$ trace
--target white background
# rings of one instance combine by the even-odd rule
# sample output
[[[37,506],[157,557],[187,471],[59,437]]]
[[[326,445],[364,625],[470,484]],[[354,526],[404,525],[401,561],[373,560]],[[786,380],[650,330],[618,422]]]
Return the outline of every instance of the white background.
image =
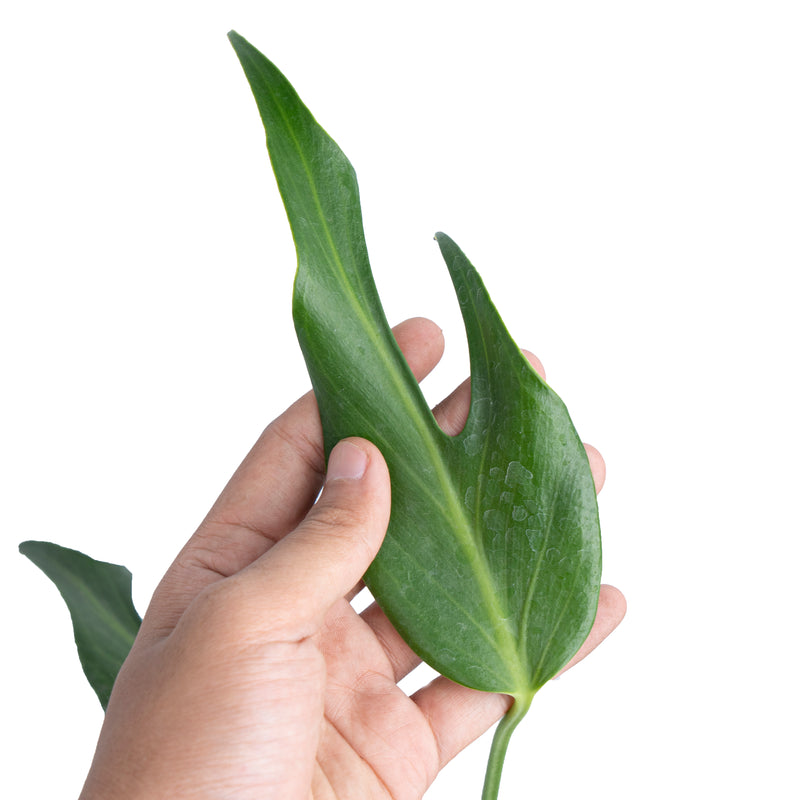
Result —
[[[390,321],[425,314],[443,325],[450,350],[426,391],[433,400],[463,377],[467,367],[458,312],[432,234],[441,228],[455,238],[477,266],[517,342],[539,354],[582,435],[605,454],[609,476],[601,499],[606,579],[626,591],[630,610],[624,624],[589,660],[541,692],[509,748],[503,798],[798,797],[797,773],[798,342],[796,273],[800,264],[800,47],[800,16],[795,2],[507,2],[359,2],[99,3],[9,3],[0,18],[2,338],[2,589],[6,783],[15,799],[76,797],[91,758],[102,713],[79,668],[66,611],[53,587],[15,549],[27,537],[52,540],[132,569],[136,602],[143,611],[154,585],[262,428],[308,385],[289,313],[295,255],[250,92],[225,35],[234,27],[276,62],[357,167],[373,269]],[[489,741],[485,736],[446,769],[427,798],[478,798]]]

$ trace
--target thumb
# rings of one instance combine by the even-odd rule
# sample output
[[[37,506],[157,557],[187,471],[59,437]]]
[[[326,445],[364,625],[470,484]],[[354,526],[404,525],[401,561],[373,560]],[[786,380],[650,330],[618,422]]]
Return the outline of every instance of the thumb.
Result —
[[[318,629],[331,606],[356,585],[377,553],[386,531],[390,512],[390,485],[388,469],[378,449],[366,439],[344,439],[331,450],[324,488],[320,497],[301,524],[249,568],[267,596],[262,595],[265,606],[270,609],[271,631],[287,638],[301,638],[310,635]]]

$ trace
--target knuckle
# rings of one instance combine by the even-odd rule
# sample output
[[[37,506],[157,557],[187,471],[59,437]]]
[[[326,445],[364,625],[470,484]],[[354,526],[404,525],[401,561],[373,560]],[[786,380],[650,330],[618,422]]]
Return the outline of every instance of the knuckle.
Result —
[[[271,422],[265,431],[265,435],[279,440],[303,461],[312,473],[316,474],[321,478],[325,476],[325,458],[321,438],[320,431],[291,425],[284,415]]]
[[[322,506],[318,505],[313,508],[306,518],[304,526],[313,533],[329,536],[330,535],[362,528],[368,523],[368,516],[363,510],[336,503],[328,502]]]
[[[328,504],[325,508],[313,509],[306,518],[302,526],[304,535],[313,539],[319,537],[329,541],[337,540],[350,551],[360,552],[367,560],[371,560],[375,554],[375,548],[371,543],[373,538],[370,534],[372,521],[368,511],[351,508],[335,504]]]

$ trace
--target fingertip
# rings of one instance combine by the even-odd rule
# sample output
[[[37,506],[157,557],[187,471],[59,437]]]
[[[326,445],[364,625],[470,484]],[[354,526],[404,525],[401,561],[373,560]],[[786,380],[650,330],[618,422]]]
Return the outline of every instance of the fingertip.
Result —
[[[433,321],[425,317],[412,317],[401,323],[399,327],[410,330],[419,336],[433,342],[438,342],[443,344],[444,339],[443,330]]]
[[[341,479],[359,480],[369,473],[379,473],[378,477],[384,477],[388,482],[388,469],[384,458],[378,447],[367,439],[360,437],[348,437],[339,441],[331,451],[328,461],[326,476],[326,482]]]
[[[625,616],[627,605],[625,598],[621,591],[608,584],[602,584],[599,592],[597,613],[591,630],[582,646],[565,667],[559,672],[559,676],[584,658],[615,630]]]
[[[326,475],[326,484],[336,480],[360,480],[366,471],[369,461],[368,455],[364,448],[358,445],[355,440],[343,440],[336,444],[329,457]]]
[[[423,317],[416,317],[404,321],[393,328],[393,333],[400,348],[407,360],[416,378],[421,381],[436,365],[440,360],[444,351],[444,336],[441,328],[432,321]]]
[[[539,358],[535,354],[528,350],[522,348],[522,352],[536,372],[540,375],[543,380],[546,380],[546,373],[543,365]]]
[[[587,455],[595,484],[596,492],[600,492],[604,485],[606,477],[606,467],[604,459],[598,450],[590,444],[584,443]]]
[[[609,632],[615,628],[625,617],[627,610],[627,601],[623,593],[617,588],[608,584],[603,584],[600,591],[599,606],[602,610],[604,615],[613,625],[609,630]]]

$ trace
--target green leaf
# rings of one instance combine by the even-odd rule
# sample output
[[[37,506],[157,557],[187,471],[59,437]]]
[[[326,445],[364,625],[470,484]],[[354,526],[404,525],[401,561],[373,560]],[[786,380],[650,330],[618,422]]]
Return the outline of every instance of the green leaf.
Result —
[[[79,552],[49,542],[27,541],[19,545],[20,552],[26,556],[50,578],[59,590],[70,612],[78,653],[85,675],[105,710],[117,674],[131,647],[138,631],[141,620],[133,605],[131,593],[131,574],[125,567],[95,560]]]
[[[601,565],[600,534],[594,484],[586,453],[563,403],[531,367],[509,335],[475,270],[453,241],[443,234],[435,235],[457,292],[468,337],[471,366],[471,405],[465,429],[450,438],[438,426],[390,331],[374,284],[365,246],[356,176],[347,158],[319,125],[277,68],[234,31],[229,36],[249,81],[265,127],[270,157],[292,230],[298,256],[293,303],[295,326],[319,405],[327,452],[344,436],[362,436],[374,442],[384,454],[392,477],[392,515],[386,539],[365,580],[387,615],[411,647],[441,673],[469,687],[512,695],[517,702],[496,733],[484,797],[495,797],[507,740],[537,690],[565,665],[586,638],[596,613]]]

